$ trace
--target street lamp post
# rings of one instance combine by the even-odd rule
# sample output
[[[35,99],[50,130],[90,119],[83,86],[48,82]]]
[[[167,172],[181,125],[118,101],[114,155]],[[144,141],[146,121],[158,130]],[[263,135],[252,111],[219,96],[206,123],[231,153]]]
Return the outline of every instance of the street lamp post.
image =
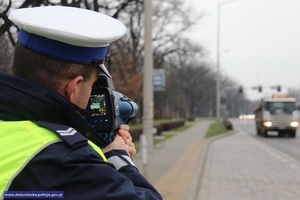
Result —
[[[217,68],[216,87],[216,120],[217,128],[219,127],[220,115],[220,27],[221,11],[221,7],[226,4],[228,4],[238,0],[229,0],[227,1],[226,1],[218,3],[217,10],[217,32],[216,51],[216,64]]]

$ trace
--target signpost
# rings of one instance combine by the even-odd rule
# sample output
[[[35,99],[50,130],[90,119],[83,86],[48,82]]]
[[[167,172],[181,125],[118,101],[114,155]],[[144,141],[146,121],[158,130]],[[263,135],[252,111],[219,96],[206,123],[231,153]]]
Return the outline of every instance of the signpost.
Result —
[[[165,70],[163,69],[153,69],[153,74],[152,79],[153,87],[154,91],[164,91],[165,89]]]

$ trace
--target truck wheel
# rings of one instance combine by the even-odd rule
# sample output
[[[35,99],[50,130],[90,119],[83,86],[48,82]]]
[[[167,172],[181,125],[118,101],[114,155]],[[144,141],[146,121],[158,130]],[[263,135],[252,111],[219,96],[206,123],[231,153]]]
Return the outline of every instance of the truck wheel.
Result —
[[[257,135],[261,135],[260,129],[258,128],[256,129]]]
[[[263,132],[263,136],[266,137],[268,137],[268,131],[264,130]]]

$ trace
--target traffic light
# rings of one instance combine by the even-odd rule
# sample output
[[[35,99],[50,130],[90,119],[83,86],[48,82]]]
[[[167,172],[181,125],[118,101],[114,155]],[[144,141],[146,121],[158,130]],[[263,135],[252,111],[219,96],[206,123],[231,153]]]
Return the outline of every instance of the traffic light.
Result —
[[[261,92],[262,92],[262,86],[258,86],[258,91]]]
[[[241,85],[238,90],[240,92],[238,93],[243,93],[243,87]]]
[[[281,86],[279,84],[277,87],[277,91],[280,92],[281,90]]]

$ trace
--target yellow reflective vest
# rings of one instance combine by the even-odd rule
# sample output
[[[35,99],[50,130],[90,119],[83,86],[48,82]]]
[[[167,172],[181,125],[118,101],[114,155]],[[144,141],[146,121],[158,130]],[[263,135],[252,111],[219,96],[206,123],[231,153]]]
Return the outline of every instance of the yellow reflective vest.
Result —
[[[50,145],[59,142],[64,142],[58,135],[53,132],[30,121],[0,121],[0,185],[1,199],[3,198],[3,194],[9,187],[14,178],[19,174],[26,165],[33,158],[41,151]],[[107,160],[99,147],[98,147],[89,141],[89,144],[99,153],[103,160],[107,161]]]

